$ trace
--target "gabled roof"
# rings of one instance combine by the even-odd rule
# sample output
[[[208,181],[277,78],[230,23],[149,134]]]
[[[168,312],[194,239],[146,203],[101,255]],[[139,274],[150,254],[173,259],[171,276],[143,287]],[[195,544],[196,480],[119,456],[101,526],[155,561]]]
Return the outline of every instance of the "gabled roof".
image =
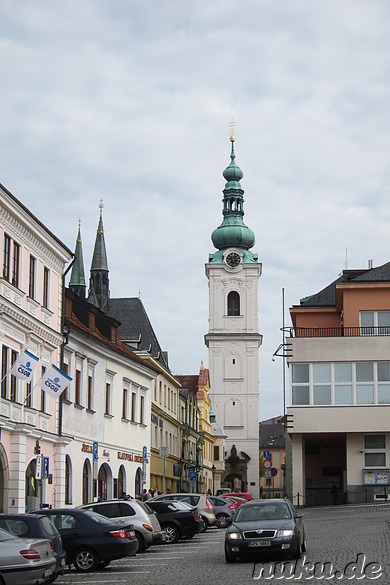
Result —
[[[260,423],[259,426],[259,447],[264,448],[268,450],[274,448],[285,448],[285,434],[283,425],[274,423],[270,424]]]
[[[191,392],[192,392],[196,394],[198,389],[198,382],[199,376],[197,375],[175,375],[175,376],[180,382],[182,386],[182,389],[187,389]]]
[[[116,319],[121,323],[118,329],[118,335],[122,342],[136,351],[150,353],[155,360],[168,369],[167,356],[166,352],[162,351],[155,333],[142,302],[140,298],[110,298],[108,302],[108,314]]]
[[[319,292],[310,296],[304,298],[300,300],[300,306],[309,307],[330,307],[336,305],[336,287],[340,284],[348,284],[370,282],[390,282],[390,262],[376,268],[352,270],[344,270],[342,274],[334,281]]]

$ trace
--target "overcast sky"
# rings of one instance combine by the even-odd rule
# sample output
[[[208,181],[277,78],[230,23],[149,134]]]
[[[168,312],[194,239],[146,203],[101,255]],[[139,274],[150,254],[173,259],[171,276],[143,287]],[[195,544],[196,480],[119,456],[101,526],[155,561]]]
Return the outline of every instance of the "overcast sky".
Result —
[[[162,348],[169,352],[170,367],[175,374],[197,374],[202,359],[208,367],[208,354],[203,338],[208,329],[208,285],[203,266],[214,249],[209,236],[222,220],[223,169],[230,163],[229,119],[236,121],[236,161],[244,173],[245,222],[256,234],[255,248],[264,269],[259,284],[259,327],[264,339],[260,352],[260,380],[261,420],[283,413],[282,360],[271,356],[282,341],[282,288],[285,292],[286,324],[290,324],[288,308],[333,281],[344,268],[365,268],[372,258],[376,267],[390,260],[390,105],[390,3],[386,0],[184,0],[31,0],[0,2],[0,181],[73,251],[80,217],[87,278],[99,215],[99,198],[105,200],[103,213],[112,297],[141,296]]]

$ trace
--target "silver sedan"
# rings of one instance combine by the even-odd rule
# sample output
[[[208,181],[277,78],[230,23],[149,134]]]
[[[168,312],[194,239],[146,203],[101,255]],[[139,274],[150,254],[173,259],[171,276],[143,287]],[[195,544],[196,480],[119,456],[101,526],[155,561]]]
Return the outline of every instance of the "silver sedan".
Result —
[[[41,585],[49,582],[55,570],[56,560],[53,555],[50,540],[44,539],[22,539],[15,536],[0,528],[0,575],[5,585]]]

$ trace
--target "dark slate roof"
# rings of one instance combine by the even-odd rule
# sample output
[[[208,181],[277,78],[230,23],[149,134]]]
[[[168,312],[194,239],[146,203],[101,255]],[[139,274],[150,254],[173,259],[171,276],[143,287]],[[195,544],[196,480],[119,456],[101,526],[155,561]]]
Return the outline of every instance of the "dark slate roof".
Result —
[[[198,386],[199,376],[197,375],[175,375],[175,376],[179,381],[181,383],[182,389],[187,389],[196,395],[196,394],[198,390]]]
[[[142,302],[140,298],[110,298],[108,302],[108,314],[118,320],[121,324],[118,330],[118,335],[121,341],[136,351],[151,353],[149,354],[164,367],[168,370],[167,353],[162,351],[159,343]]]
[[[336,305],[336,285],[345,283],[364,282],[390,282],[390,262],[376,268],[353,270],[344,270],[342,274],[333,282],[317,293],[300,300],[300,306],[311,307],[328,307]]]
[[[259,423],[259,447],[264,449],[281,448],[285,448],[285,436],[283,424],[269,424]]]

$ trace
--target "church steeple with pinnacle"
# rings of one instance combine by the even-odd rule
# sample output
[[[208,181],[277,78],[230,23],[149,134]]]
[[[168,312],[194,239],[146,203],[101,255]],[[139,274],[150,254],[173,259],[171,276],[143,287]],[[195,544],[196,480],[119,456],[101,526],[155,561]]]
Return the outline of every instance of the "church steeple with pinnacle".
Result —
[[[88,301],[103,310],[107,311],[107,307],[110,294],[109,291],[109,274],[106,249],[105,244],[103,222],[102,216],[103,202],[101,199],[99,205],[100,211],[100,215],[90,272],[89,290],[88,297]]]
[[[233,248],[239,249],[242,253],[242,262],[246,263],[257,262],[258,256],[248,250],[255,245],[255,236],[253,231],[245,225],[243,220],[244,212],[243,204],[244,200],[243,196],[244,192],[239,181],[244,177],[242,170],[237,165],[235,161],[236,156],[234,148],[235,139],[232,126],[232,131],[230,136],[231,146],[230,163],[223,173],[226,183],[223,192],[223,221],[221,225],[213,231],[211,238],[214,246],[220,251],[210,255],[209,262],[222,263],[224,260],[226,250]]]
[[[82,247],[80,220],[79,219],[79,224],[78,233],[76,241],[75,254],[75,261],[73,265],[69,285],[69,289],[79,296],[85,299],[86,287]]]

